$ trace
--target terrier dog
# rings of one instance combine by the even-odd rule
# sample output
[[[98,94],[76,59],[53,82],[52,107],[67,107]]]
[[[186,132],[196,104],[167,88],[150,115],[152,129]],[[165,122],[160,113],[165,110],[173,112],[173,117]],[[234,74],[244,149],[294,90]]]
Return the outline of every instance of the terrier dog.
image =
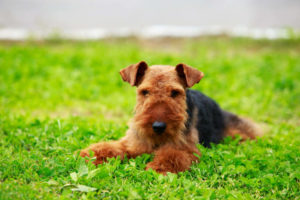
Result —
[[[101,164],[109,158],[119,156],[122,160],[125,156],[132,158],[145,153],[149,154],[154,153],[154,160],[146,165],[146,170],[151,168],[159,173],[166,174],[167,172],[178,173],[189,169],[193,162],[197,162],[201,155],[196,145],[199,143],[207,147],[212,143],[218,143],[226,136],[234,136],[239,134],[243,140],[250,139],[254,139],[259,132],[255,124],[232,113],[222,110],[215,101],[198,91],[188,89],[198,82],[203,78],[204,74],[196,69],[190,67],[185,64],[179,64],[175,67],[171,66],[155,65],[150,67],[143,61],[137,63],[121,70],[120,73],[123,80],[137,87],[137,104],[135,108],[135,115],[126,133],[126,136],[117,141],[95,143],[88,148],[81,151],[80,156],[84,157],[89,155],[89,150],[93,151],[96,158],[94,162],[95,165]]]

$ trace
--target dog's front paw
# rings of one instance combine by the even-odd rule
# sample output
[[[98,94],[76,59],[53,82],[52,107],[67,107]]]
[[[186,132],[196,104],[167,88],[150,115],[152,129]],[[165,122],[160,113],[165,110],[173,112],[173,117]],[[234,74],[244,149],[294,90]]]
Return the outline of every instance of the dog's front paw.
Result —
[[[101,164],[106,161],[105,157],[99,156],[100,155],[96,156],[95,154],[96,160],[92,163],[96,165]],[[91,151],[92,150],[85,149],[81,151],[79,155],[84,158],[89,157],[90,159],[91,155],[90,153]],[[88,158],[87,160],[86,158],[86,162],[89,162]]]
[[[89,151],[85,149],[86,150],[81,150],[81,151],[79,155],[84,158],[86,157],[90,157]]]
[[[85,157],[90,157],[90,151],[93,151],[94,153],[94,157],[96,157],[96,160],[92,163],[96,165],[97,165],[107,161],[107,158],[120,157],[120,159],[124,159],[125,153],[124,149],[121,147],[123,146],[116,142],[106,142],[108,143],[102,142],[104,143],[99,143],[92,145],[88,148],[83,150],[80,152],[80,156]]]
[[[171,168],[167,166],[162,163],[157,163],[159,162],[151,161],[153,162],[149,162],[146,167],[146,170],[152,169],[156,171],[156,172],[164,175],[168,174],[166,173],[169,172],[176,173],[174,172],[170,169]]]

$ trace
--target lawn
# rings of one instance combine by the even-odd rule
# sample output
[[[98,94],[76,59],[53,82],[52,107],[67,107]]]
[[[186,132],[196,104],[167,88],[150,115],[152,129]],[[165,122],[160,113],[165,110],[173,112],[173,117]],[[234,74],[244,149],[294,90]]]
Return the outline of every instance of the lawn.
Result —
[[[0,199],[172,199],[300,199],[300,41],[294,39],[269,41],[222,37],[204,37],[192,39],[162,39],[142,40],[131,38],[81,42],[53,40],[41,42],[27,41],[18,43],[0,42]],[[182,173],[163,176],[151,171],[144,171],[145,165],[153,158],[150,154],[127,160],[112,159],[97,168],[77,156],[79,150],[99,141],[116,140],[124,135],[135,104],[135,89],[121,80],[118,70],[143,59],[150,64],[163,64],[174,65],[183,62],[199,69],[205,73],[205,77],[194,89],[200,90],[214,99],[225,109],[254,120],[264,129],[264,136],[255,141],[249,141],[239,144],[239,140],[226,138],[223,143],[216,145],[209,149],[199,146],[202,155],[201,162],[193,165],[190,170]]]

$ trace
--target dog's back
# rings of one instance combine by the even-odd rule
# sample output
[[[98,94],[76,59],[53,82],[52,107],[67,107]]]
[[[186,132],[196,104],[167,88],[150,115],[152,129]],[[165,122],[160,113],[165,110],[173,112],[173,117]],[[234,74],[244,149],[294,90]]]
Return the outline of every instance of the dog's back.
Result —
[[[229,112],[222,110],[216,102],[199,91],[188,89],[186,93],[187,111],[189,116],[186,125],[188,131],[193,121],[197,120],[196,121],[196,127],[198,131],[199,137],[199,143],[205,145],[203,146],[209,147],[211,143],[219,143],[223,137],[229,136],[233,137],[236,135],[240,135],[243,140],[250,139],[254,139],[257,134],[258,136],[259,131],[255,124],[249,121]],[[189,134],[189,131],[185,132]]]

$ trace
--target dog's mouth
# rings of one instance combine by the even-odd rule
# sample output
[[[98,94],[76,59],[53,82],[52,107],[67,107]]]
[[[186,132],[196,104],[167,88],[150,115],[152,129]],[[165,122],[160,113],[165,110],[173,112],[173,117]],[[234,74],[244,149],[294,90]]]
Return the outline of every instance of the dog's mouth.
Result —
[[[178,132],[182,132],[185,126],[185,124],[182,120],[174,121],[165,121],[153,120],[145,121],[145,119],[139,118],[136,120],[134,120],[134,122],[135,126],[145,134],[149,135],[151,137],[156,137],[170,136],[178,134]]]
[[[158,136],[160,139],[160,137],[169,135],[171,136],[176,134],[182,130],[185,125],[185,123],[186,119],[184,114],[179,114],[170,108],[170,106],[166,106],[165,104],[154,104],[154,106],[153,106],[146,107],[146,109],[140,110],[137,110],[142,112],[136,112],[133,121],[136,127],[144,133],[152,137]]]

